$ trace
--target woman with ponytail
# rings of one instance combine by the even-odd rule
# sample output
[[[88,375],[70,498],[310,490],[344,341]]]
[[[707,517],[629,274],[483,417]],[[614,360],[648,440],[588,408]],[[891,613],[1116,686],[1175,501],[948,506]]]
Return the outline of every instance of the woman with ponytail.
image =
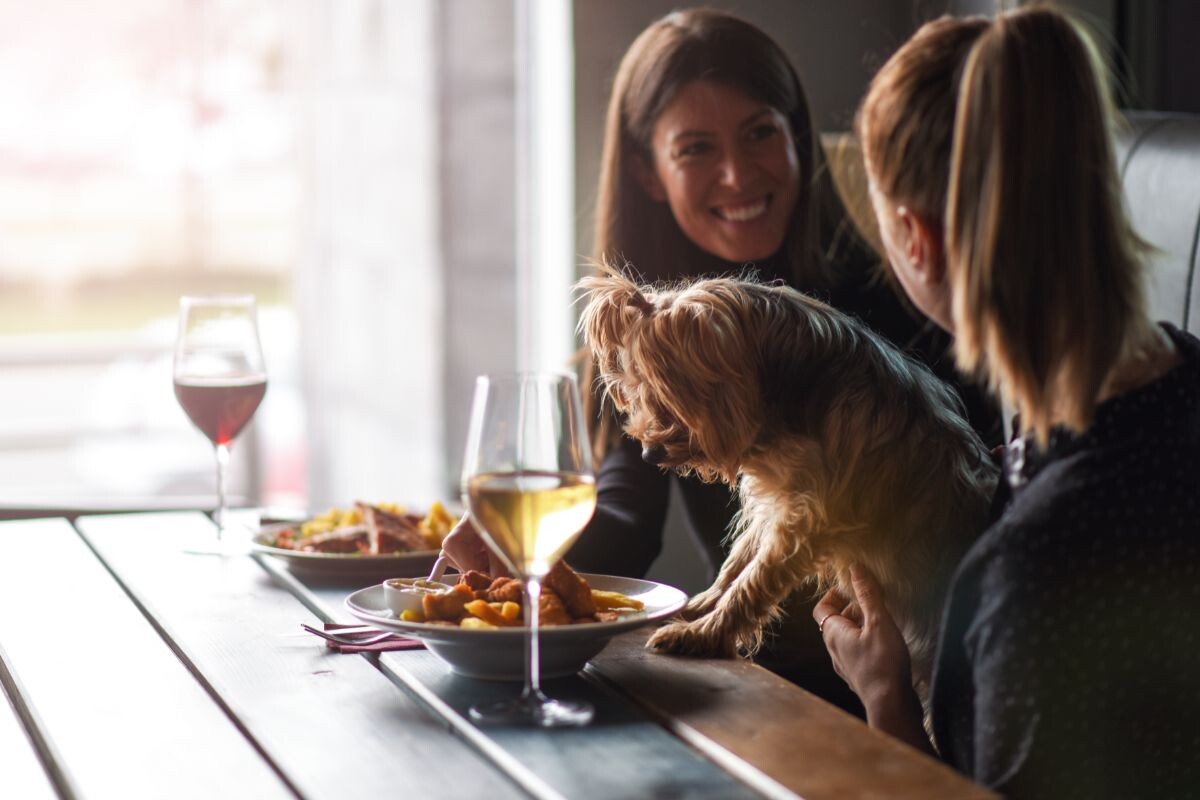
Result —
[[[986,19],[944,19],[928,24],[893,56],[873,81],[857,120],[874,202],[894,274],[916,305],[953,335],[959,369],[981,378],[1019,413],[1018,438],[1005,452],[1009,497],[997,498],[998,518],[960,564],[946,611],[928,711],[932,743],[910,684],[908,657],[877,583],[866,570],[854,570],[855,597],[827,595],[814,611],[836,668],[864,703],[869,723],[941,757],[982,783],[1013,797],[1183,797],[1200,791],[1200,539],[1196,525],[1200,507],[1200,340],[1149,318],[1143,286],[1146,248],[1125,216],[1111,138],[1113,116],[1089,40],[1071,21],[1051,9],[1033,8]]]

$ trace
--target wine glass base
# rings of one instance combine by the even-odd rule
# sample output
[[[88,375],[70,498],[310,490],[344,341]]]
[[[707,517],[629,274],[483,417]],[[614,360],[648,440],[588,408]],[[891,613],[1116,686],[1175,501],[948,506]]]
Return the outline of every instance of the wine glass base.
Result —
[[[594,717],[594,708],[586,702],[552,700],[544,697],[522,697],[514,700],[471,707],[469,712],[471,719],[479,723],[491,725],[530,726],[549,728],[556,727],[577,727],[589,724]]]

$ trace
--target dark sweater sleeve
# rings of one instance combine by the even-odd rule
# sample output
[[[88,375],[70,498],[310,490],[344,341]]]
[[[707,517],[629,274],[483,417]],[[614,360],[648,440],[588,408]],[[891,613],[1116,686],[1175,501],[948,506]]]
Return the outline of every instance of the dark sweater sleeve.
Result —
[[[640,578],[645,575],[662,548],[663,530],[670,497],[670,476],[641,459],[641,445],[625,436],[607,452],[597,476],[598,501],[595,515],[565,558],[572,567],[579,571]]]
[[[1042,714],[1052,711],[1046,705],[1047,644],[1057,635],[1045,625],[1046,615],[1037,613],[1042,592],[1021,577],[1017,560],[998,553],[980,569],[979,599],[965,637],[975,691],[974,706],[969,712],[973,718],[974,748],[969,757],[972,776],[982,784],[1010,796],[1039,797],[1037,776],[1049,772],[1040,768],[1054,742]]]

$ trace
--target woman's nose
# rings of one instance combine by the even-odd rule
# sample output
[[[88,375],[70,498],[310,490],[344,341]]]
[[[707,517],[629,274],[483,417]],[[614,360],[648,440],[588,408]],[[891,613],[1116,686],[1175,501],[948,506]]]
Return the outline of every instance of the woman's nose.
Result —
[[[721,165],[721,181],[733,189],[742,189],[746,187],[753,176],[756,167],[752,159],[736,148],[727,151]]]

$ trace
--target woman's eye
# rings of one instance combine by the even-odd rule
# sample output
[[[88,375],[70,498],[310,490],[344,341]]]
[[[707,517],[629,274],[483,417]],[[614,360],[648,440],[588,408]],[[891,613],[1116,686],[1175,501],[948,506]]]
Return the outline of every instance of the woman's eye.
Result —
[[[766,140],[780,132],[778,126],[771,124],[762,124],[754,127],[748,132],[748,137],[751,141],[756,142]]]
[[[694,141],[681,146],[677,149],[675,154],[676,158],[684,158],[700,156],[708,153],[711,149],[710,143],[702,141]]]

